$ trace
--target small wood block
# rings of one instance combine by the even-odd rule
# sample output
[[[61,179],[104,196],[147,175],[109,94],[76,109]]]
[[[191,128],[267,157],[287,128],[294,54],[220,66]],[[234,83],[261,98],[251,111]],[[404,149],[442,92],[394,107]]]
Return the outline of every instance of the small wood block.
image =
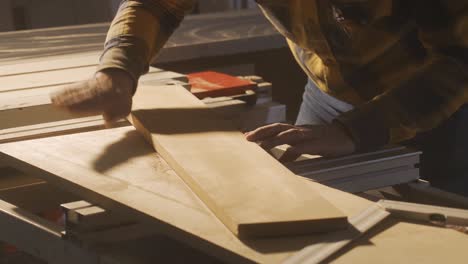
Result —
[[[71,230],[75,232],[85,232],[106,229],[123,225],[134,223],[130,218],[115,214],[100,207],[91,205],[71,210],[68,213],[68,217],[66,222],[67,226],[67,230]]]
[[[271,95],[272,91],[272,83],[267,82],[257,83],[257,89],[256,87],[255,91],[262,94],[266,94]]]
[[[77,202],[65,203],[67,204],[62,204],[61,207],[65,215],[66,222],[77,222],[78,220],[78,216],[76,212],[76,210],[83,208],[90,207],[93,205],[85,201],[75,201]]]
[[[251,75],[247,76],[237,76],[242,79],[249,80],[258,84],[259,83],[264,82],[263,78],[259,76],[254,75]]]
[[[63,69],[59,69],[42,72],[27,73],[2,77],[2,86],[0,87],[0,91],[3,92],[10,91],[43,87],[58,85],[64,85],[84,80],[91,77],[96,71],[96,66],[87,66],[85,67],[80,67]],[[179,78],[183,77],[183,75],[172,72],[166,72],[156,68],[151,67],[148,74],[142,77],[144,79],[170,79],[178,77]]]

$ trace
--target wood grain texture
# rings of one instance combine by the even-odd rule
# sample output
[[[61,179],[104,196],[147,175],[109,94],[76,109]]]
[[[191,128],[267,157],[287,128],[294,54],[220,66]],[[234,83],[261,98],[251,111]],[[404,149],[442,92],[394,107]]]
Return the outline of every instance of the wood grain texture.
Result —
[[[249,239],[241,241],[221,223],[187,186],[183,181],[151,148],[132,126],[112,129],[11,143],[0,144],[0,160],[31,175],[35,175],[76,194],[90,202],[112,211],[128,214],[143,222],[159,226],[161,231],[169,236],[185,242],[209,254],[233,263],[245,262],[277,263],[294,252],[319,240],[318,236],[298,236],[255,240]],[[371,204],[369,201],[313,183],[309,183],[315,192],[319,192],[331,201],[348,215],[356,214]]]
[[[318,235],[260,239],[251,239],[241,240],[226,228],[197,197],[174,171],[161,159],[132,127],[117,128],[13,143],[0,144],[0,161],[59,186],[93,203],[109,210],[127,214],[153,226],[164,234],[197,248],[208,254],[232,263],[281,263],[285,258],[309,245],[320,242],[322,238]],[[387,252],[393,252],[392,258],[405,258],[406,263],[416,263],[423,256],[421,251],[432,252],[442,255],[450,254],[454,263],[463,263],[468,257],[468,252],[457,251],[459,245],[464,246],[468,238],[463,234],[443,229],[406,223],[399,223],[394,225],[389,225],[357,242],[355,247],[349,247],[345,253],[341,253],[339,260],[343,263],[348,263],[357,258],[368,263],[379,263]],[[308,183],[319,193],[347,215],[352,216],[359,214],[371,205],[370,201],[315,183]],[[432,239],[424,241],[422,246],[420,233],[426,238],[432,235],[442,234],[446,241]],[[445,244],[444,252],[438,252],[440,244]],[[354,254],[355,249],[362,254]],[[398,242],[398,249],[393,248]],[[457,245],[450,241],[458,241]],[[438,263],[429,261],[425,263]]]
[[[103,120],[102,116],[92,116],[90,117],[74,118],[31,125],[5,129],[0,129],[0,143],[4,143],[25,140],[61,135],[82,132],[99,130],[108,128]],[[123,119],[113,124],[113,127],[118,127],[130,125],[127,120]]]
[[[0,92],[37,88],[62,85],[85,80],[93,76],[96,71],[96,66],[85,66],[81,67],[58,69],[41,72],[35,72],[1,77],[1,81]],[[149,73],[160,73],[162,70],[155,68],[150,68]],[[166,74],[164,78],[167,79],[171,79],[171,77],[167,78],[169,72],[162,72]]]
[[[210,254],[230,262],[252,262],[275,263],[279,262],[290,254],[317,240],[317,236],[305,236],[241,241],[221,223],[187,186],[183,181],[151,148],[148,144],[133,127],[119,128],[26,141],[10,143],[0,145],[0,160],[31,175],[35,175],[74,193],[92,203],[107,209],[131,215],[143,222],[160,226],[161,231],[169,236],[183,241]],[[370,202],[311,182],[315,192],[319,190],[324,196],[333,197],[338,203],[353,200],[341,208],[346,214],[354,214],[364,209]]]
[[[12,81],[12,78],[15,77],[15,90],[8,90],[4,92],[0,92],[0,111],[14,109],[45,105],[51,104],[50,95],[63,89],[65,85],[69,84],[75,81],[82,81],[89,77],[93,74],[93,67],[84,67],[88,69],[88,74],[83,74],[78,77],[82,78],[73,77],[69,81],[62,77],[56,77],[57,73],[55,71],[35,73],[31,75],[29,74],[10,76],[4,77],[0,77],[0,82],[5,81],[5,86],[0,85],[0,90],[7,87],[8,82]],[[187,78],[185,75],[173,72],[159,70],[161,69],[153,68],[150,72],[140,78],[140,82],[143,83],[149,82],[154,85],[155,84],[162,85],[175,80],[177,81],[186,82]],[[80,71],[87,72],[77,68],[67,69],[70,73],[79,75]],[[52,80],[45,80],[45,82],[36,82],[33,80],[39,76],[43,76],[40,78],[52,78]],[[38,84],[45,86],[33,86]],[[19,76],[25,78],[20,80]],[[47,77],[43,77],[47,75],[50,75]]]
[[[30,73],[44,72],[47,71],[63,69],[73,68],[89,66],[95,66],[99,64],[99,58],[102,52],[101,50],[96,52],[76,53],[72,55],[64,56],[54,56],[43,58],[39,61],[35,61],[21,60],[11,62],[11,64],[3,65],[0,64],[0,77]]]
[[[346,216],[315,192],[310,186],[299,179],[255,143],[248,142],[231,121],[221,119],[209,108],[181,86],[162,86],[158,87],[140,86],[134,98],[133,109],[130,120],[135,127],[152,143],[155,148],[192,189],[233,233],[241,237],[306,234],[344,228],[348,225]]]
[[[335,263],[381,263],[385,264],[402,263],[452,263],[461,264],[465,263],[468,256],[467,248],[468,242],[468,236],[457,231],[418,223],[406,222],[393,217],[386,220],[361,238],[340,252],[332,259],[328,262]]]

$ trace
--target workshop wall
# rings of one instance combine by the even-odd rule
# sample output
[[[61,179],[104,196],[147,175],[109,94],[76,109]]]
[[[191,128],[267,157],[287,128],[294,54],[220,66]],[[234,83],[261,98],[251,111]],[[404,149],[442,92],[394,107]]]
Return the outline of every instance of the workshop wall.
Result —
[[[0,0],[0,31],[8,31],[63,26],[93,23],[110,21],[117,10],[121,0],[39,0]],[[203,13],[217,12],[240,9],[256,8],[255,0],[199,0],[194,10],[194,14]]]

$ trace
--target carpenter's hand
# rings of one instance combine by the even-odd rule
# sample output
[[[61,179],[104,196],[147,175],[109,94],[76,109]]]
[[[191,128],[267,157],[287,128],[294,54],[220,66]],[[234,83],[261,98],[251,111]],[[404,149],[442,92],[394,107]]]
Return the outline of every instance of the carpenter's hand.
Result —
[[[308,154],[319,155],[327,157],[331,157],[352,154],[355,150],[355,144],[342,127],[336,124],[326,125],[294,126],[293,125],[277,123],[259,128],[251,132],[246,133],[247,140],[259,143],[260,146],[267,150],[280,145],[287,144],[291,146],[283,155],[280,160],[284,162],[292,161],[296,159],[302,154]]]
[[[97,115],[102,114],[107,123],[111,123],[127,116],[131,112],[132,101],[133,81],[129,74],[122,70],[114,69],[98,72],[91,78],[85,81],[69,85],[57,93],[51,96],[52,103],[57,106],[79,115]]]

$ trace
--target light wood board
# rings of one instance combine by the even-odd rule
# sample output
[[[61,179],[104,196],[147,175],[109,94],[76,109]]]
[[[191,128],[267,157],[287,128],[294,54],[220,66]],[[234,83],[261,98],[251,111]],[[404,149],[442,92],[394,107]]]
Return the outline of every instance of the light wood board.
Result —
[[[85,66],[81,67],[51,70],[43,72],[35,72],[1,77],[0,92],[4,92],[18,90],[36,88],[52,86],[63,85],[88,79],[96,72],[96,66]],[[160,69],[151,67],[149,73],[159,73],[163,71]]]
[[[242,241],[229,231],[193,193],[182,180],[152,149],[133,127],[120,128],[18,142],[4,144],[0,145],[1,156],[0,160],[29,174],[43,178],[83,197],[88,201],[107,209],[129,214],[152,224],[160,223],[161,231],[202,249],[206,252],[235,262],[240,261],[278,262],[293,252],[316,240],[316,236],[305,236],[276,239],[246,240]],[[357,197],[356,203],[351,204],[344,211],[345,213],[356,212],[370,203]],[[337,197],[344,201],[347,194],[337,192]],[[309,183],[303,182],[315,188],[323,188],[314,183]]]
[[[63,83],[56,78],[54,71],[49,71],[51,72],[38,73],[30,75],[29,74],[10,76],[11,77],[16,77],[23,76],[25,80],[16,80],[24,83],[16,83],[17,86],[22,88],[15,90],[9,90],[4,92],[0,92],[0,111],[36,106],[47,105],[51,103],[50,99],[50,95],[64,88],[65,85],[72,83],[72,82]],[[184,82],[188,81],[187,76],[185,75],[169,71],[165,71],[155,68],[151,68],[150,72],[140,78],[140,82],[150,82],[153,84],[165,84],[174,80]],[[48,78],[52,78],[54,80],[47,80],[47,83],[41,83],[46,86],[26,86],[29,85],[39,84],[32,81],[34,79],[29,79],[32,75],[35,79],[37,76],[51,74]],[[89,75],[81,75],[82,79],[74,78],[73,80],[82,81],[91,76],[93,72],[93,67],[86,67],[89,71]],[[67,70],[76,75],[83,70],[79,68],[75,68]],[[0,82],[5,80],[8,81],[8,77],[0,77]],[[0,84],[0,90],[3,88]]]
[[[100,56],[103,51],[98,51],[96,52],[78,53],[71,55],[63,56],[54,56],[43,58],[39,61],[21,60],[13,61],[6,65],[0,65],[0,77],[30,73],[42,72],[54,70],[73,68],[89,66],[94,66],[98,65]]]
[[[179,86],[139,86],[133,101],[133,109],[130,120],[135,127],[152,143],[155,148],[192,189],[233,233],[242,237],[259,236],[274,236],[311,233],[343,228],[347,226],[346,216],[315,192],[310,186],[299,179],[255,143],[248,142],[231,121],[220,118],[208,107],[184,88]]]
[[[386,264],[403,263],[418,263],[422,264],[431,263],[442,263],[461,264],[466,263],[468,240],[468,236],[457,231],[418,223],[403,222],[396,218],[391,218],[386,220],[361,238],[339,253],[330,263],[382,263]]]
[[[241,241],[226,228],[197,197],[168,165],[161,159],[132,127],[119,128],[12,143],[0,144],[0,161],[13,166],[72,192],[92,203],[107,209],[131,215],[142,221],[156,226],[165,234],[228,262],[237,263],[247,262],[278,263],[308,245],[319,242],[321,238],[316,235],[265,239],[250,239]],[[357,259],[364,263],[378,263],[387,258],[387,252],[392,252],[388,259],[398,259],[405,258],[406,263],[417,263],[423,257],[429,263],[435,263],[448,254],[452,263],[464,263],[468,257],[468,252],[459,249],[468,243],[467,236],[451,230],[399,222],[383,227],[360,241],[337,260],[345,264]],[[347,215],[353,216],[359,214],[373,203],[365,199],[318,184],[308,182],[314,189]],[[445,240],[433,239],[439,235],[443,236]],[[440,250],[440,244],[446,245]],[[435,261],[430,262],[432,256]]]
[[[88,117],[83,117],[66,119],[57,121],[53,121],[31,125],[5,129],[0,129],[0,143],[14,142],[16,141],[40,138],[44,137],[61,135],[74,133],[104,129],[108,128],[102,116],[92,116]],[[113,124],[113,127],[127,126],[130,125],[126,119],[122,119]]]

